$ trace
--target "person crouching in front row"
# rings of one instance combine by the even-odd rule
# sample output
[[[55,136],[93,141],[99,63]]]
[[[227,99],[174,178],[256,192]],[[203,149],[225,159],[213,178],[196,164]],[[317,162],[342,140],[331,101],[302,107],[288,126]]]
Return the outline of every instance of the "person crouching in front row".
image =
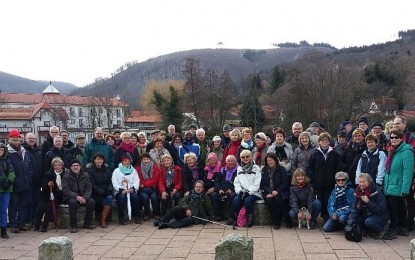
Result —
[[[204,181],[199,180],[194,183],[194,189],[190,193],[190,194],[181,199],[178,206],[173,207],[167,214],[158,221],[153,222],[159,229],[168,228],[176,228],[185,227],[194,224],[206,224],[206,220],[212,218],[213,214],[213,210],[210,199],[204,192]],[[174,221],[170,221],[174,218]]]

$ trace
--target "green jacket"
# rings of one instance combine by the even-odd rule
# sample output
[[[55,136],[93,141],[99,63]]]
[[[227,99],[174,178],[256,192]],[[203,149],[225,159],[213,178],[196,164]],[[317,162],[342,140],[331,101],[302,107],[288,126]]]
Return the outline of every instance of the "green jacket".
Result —
[[[7,179],[10,185],[9,186],[8,190],[5,191],[0,185],[0,192],[13,192],[13,184],[16,176],[12,165],[7,155],[8,155],[8,149],[6,148],[4,148],[5,152],[3,156],[4,157],[0,157],[0,182],[4,180],[5,179]]]
[[[179,206],[185,209],[185,210],[190,209],[192,213],[192,215],[198,217],[206,219],[208,218],[210,219],[213,215],[213,208],[210,199],[205,193],[201,193],[200,196],[195,196],[194,195],[192,199],[192,194],[196,193],[193,189],[188,196],[186,196],[179,201]],[[205,222],[197,219],[194,219],[194,222],[200,224],[207,224]],[[196,200],[195,197],[197,198]]]
[[[411,145],[402,142],[401,144],[395,152],[392,159],[391,164],[390,170],[385,174],[383,183],[384,187],[384,194],[386,195],[401,196],[409,194],[410,186],[411,188],[414,166],[414,158],[413,149]]]
[[[105,162],[107,163],[109,168],[111,172],[116,168],[115,163],[115,154],[110,145],[105,142],[105,140],[98,140],[94,137],[85,147],[83,155],[83,169],[86,169],[87,164],[90,163],[94,155],[99,152],[103,154],[105,158]]]

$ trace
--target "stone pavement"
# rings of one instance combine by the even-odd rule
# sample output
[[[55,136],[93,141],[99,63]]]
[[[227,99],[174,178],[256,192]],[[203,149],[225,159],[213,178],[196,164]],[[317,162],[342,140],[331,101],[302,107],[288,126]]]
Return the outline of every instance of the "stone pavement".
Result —
[[[107,229],[98,227],[93,230],[78,229],[78,233],[71,234],[66,230],[58,230],[57,234],[53,229],[45,233],[29,231],[18,234],[9,234],[10,238],[6,240],[0,239],[0,259],[38,259],[38,245],[45,239],[55,236],[65,236],[73,240],[74,254],[74,259],[195,259],[199,260],[214,259],[214,249],[220,238],[231,233],[238,233],[249,236],[254,239],[254,258],[263,260],[272,259],[317,259],[321,260],[328,259],[410,259],[410,239],[415,238],[415,233],[411,232],[409,237],[400,236],[396,239],[391,241],[374,240],[370,238],[364,238],[362,242],[358,243],[346,241],[342,233],[324,233],[319,229],[311,230],[294,228],[290,230],[283,227],[279,230],[274,230],[270,227],[261,227],[255,226],[249,229],[243,228],[236,230],[213,224],[197,225],[180,229],[167,229],[159,230],[153,226],[152,221],[148,221],[141,225],[132,224],[121,226],[110,223]]]

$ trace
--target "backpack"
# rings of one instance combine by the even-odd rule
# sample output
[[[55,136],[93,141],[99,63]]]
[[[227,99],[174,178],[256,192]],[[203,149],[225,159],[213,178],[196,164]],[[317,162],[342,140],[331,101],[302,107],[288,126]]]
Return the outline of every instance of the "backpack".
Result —
[[[242,206],[240,210],[237,218],[237,222],[236,223],[238,227],[246,227],[247,225],[247,215],[245,206]]]
[[[348,223],[345,228],[345,238],[350,241],[356,242],[360,242],[362,239],[362,231],[360,227],[360,226],[355,223]]]

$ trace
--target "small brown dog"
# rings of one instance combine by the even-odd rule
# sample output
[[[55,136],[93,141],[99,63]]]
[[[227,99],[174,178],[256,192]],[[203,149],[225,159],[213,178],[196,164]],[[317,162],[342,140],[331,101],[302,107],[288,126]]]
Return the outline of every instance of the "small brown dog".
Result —
[[[302,207],[299,212],[300,214],[301,212],[301,216],[302,217],[298,218],[298,229],[299,229],[303,226],[307,226],[307,229],[310,230],[310,222],[309,220],[311,216],[307,208],[303,207]]]

